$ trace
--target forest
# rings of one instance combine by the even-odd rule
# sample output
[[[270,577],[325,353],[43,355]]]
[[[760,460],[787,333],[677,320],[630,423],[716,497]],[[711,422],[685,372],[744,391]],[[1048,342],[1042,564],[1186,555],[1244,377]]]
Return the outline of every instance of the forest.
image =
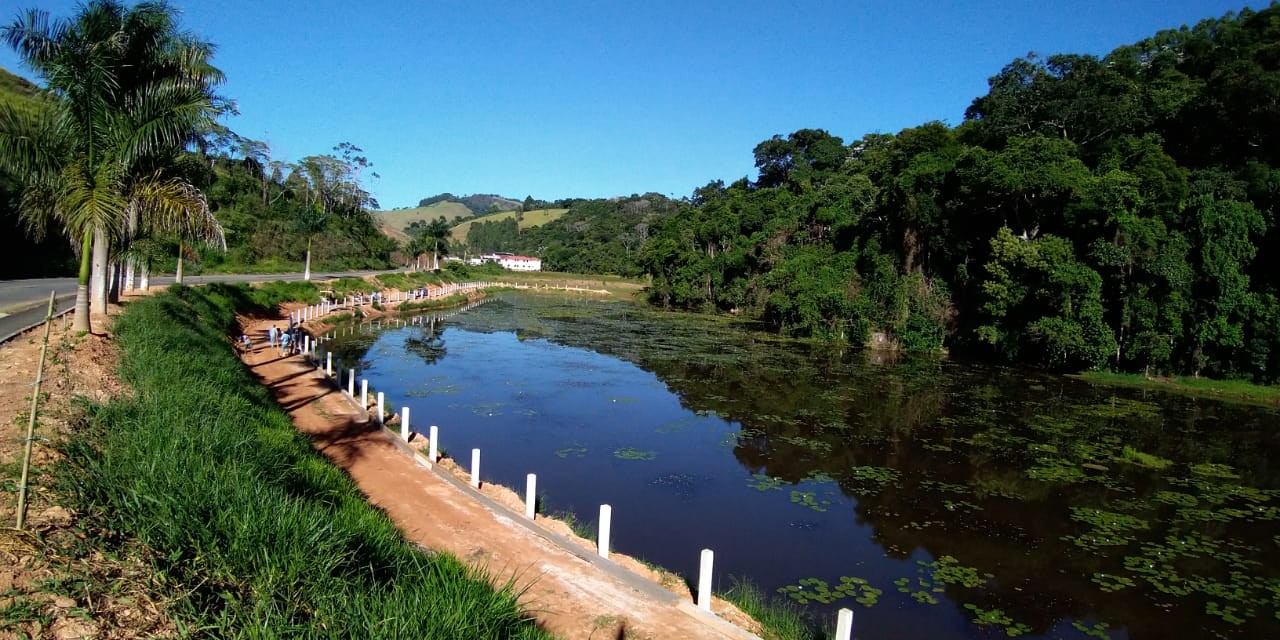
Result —
[[[652,228],[638,259],[652,279],[651,301],[666,307],[744,314],[788,335],[891,344],[911,351],[941,351],[1063,370],[1106,368],[1154,374],[1193,374],[1273,382],[1280,378],[1280,250],[1276,216],[1280,182],[1280,8],[1276,4],[1158,33],[1101,57],[1070,54],[1017,58],[990,78],[988,93],[974,100],[958,126],[933,121],[892,134],[876,133],[848,142],[821,129],[803,129],[763,141],[754,150],[757,178],[707,184]]]

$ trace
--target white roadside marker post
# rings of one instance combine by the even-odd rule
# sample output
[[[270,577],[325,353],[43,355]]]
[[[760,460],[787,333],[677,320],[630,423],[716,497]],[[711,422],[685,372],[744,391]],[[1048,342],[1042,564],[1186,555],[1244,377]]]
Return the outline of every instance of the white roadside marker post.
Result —
[[[698,587],[698,598],[697,605],[699,609],[710,612],[712,599],[712,578],[714,555],[713,551],[709,549],[703,549],[701,552],[700,563]]]
[[[527,475],[527,482],[525,496],[525,513],[526,517],[532,520],[535,518],[536,502],[536,474],[531,473]]]
[[[841,608],[838,612],[835,640],[851,640],[853,625],[853,611],[847,608]]]
[[[611,529],[611,506],[607,504],[600,506],[598,533],[598,553],[601,558],[608,559],[609,555],[609,548]]]

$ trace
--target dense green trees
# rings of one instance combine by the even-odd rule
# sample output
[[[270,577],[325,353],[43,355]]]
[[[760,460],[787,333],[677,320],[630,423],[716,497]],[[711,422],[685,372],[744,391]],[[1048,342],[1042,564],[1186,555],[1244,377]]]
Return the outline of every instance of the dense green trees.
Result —
[[[757,179],[706,185],[659,222],[639,251],[655,304],[749,314],[786,333],[854,340],[891,340],[913,350],[942,348],[1061,369],[1111,368],[1280,380],[1280,230],[1276,218],[1280,192],[1280,6],[1272,6],[1157,34],[1104,56],[1062,55],[1016,59],[991,79],[989,93],[976,99],[957,128],[933,122],[892,134],[872,134],[848,144],[822,130],[804,129],[764,141],[754,149]]]

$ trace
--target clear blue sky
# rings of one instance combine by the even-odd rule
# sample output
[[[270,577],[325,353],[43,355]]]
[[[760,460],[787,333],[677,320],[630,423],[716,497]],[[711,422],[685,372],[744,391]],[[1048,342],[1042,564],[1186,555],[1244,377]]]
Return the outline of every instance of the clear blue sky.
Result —
[[[517,198],[604,197],[652,191],[680,197],[711,180],[754,176],[752,148],[766,138],[804,128],[823,128],[849,141],[869,132],[893,132],[934,119],[957,124],[973,98],[986,92],[986,80],[1015,57],[1029,53],[1104,53],[1157,32],[1266,2],[1237,0],[917,1],[682,1],[456,2],[174,0],[183,12],[183,25],[219,46],[215,62],[229,77],[221,93],[237,101],[241,115],[226,123],[239,134],[269,142],[275,159],[295,160],[349,140],[364,149],[381,178],[367,185],[386,208],[410,205],[434,193],[496,193]],[[41,6],[57,16],[71,16],[75,4],[64,0],[16,1],[0,12],[6,24],[17,14],[13,7]],[[30,77],[8,48],[0,52],[0,66]]]

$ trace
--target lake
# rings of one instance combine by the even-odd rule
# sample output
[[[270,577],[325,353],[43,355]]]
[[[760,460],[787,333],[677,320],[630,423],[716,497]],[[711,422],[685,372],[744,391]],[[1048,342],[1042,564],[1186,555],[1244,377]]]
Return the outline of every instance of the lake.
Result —
[[[387,395],[389,409],[411,406],[415,431],[438,424],[442,448],[466,466],[472,448],[482,449],[482,479],[523,490],[526,473],[537,473],[542,513],[569,513],[590,524],[603,503],[613,507],[613,548],[696,579],[700,549],[715,550],[718,591],[739,577],[801,605],[827,621],[840,606],[855,610],[855,636],[908,638],[1035,637],[1055,638],[1280,637],[1280,445],[1277,410],[1149,391],[1108,388],[1037,372],[928,359],[889,359],[865,350],[782,339],[728,319],[668,313],[626,303],[507,294],[460,312],[405,318],[406,326],[351,325],[337,328],[326,346]]]

